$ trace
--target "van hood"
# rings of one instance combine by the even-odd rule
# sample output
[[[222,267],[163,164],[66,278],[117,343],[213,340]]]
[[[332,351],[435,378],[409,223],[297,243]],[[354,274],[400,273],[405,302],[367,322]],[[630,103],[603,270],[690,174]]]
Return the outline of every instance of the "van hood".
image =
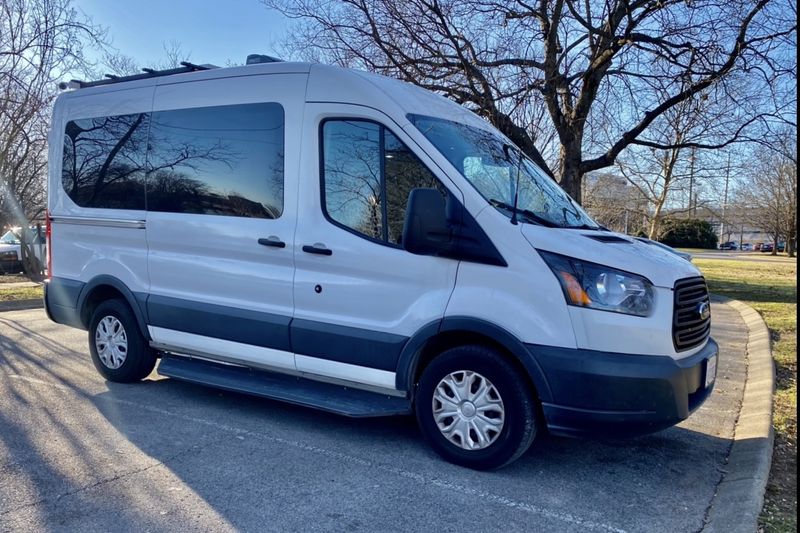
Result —
[[[648,279],[656,286],[672,289],[676,281],[683,278],[701,276],[700,271],[691,263],[659,247],[643,243],[625,235],[613,232],[557,228],[551,228],[523,223],[521,231],[526,240],[536,249],[551,252],[611,267],[643,276]]]

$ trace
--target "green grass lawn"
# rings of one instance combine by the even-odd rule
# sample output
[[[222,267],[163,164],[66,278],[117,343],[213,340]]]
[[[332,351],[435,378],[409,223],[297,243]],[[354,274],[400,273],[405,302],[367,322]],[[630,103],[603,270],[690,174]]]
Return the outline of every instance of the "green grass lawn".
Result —
[[[43,295],[43,290],[41,286],[29,287],[5,287],[0,283],[0,302],[31,299],[41,299]]]
[[[7,273],[2,273],[4,274],[0,274],[0,286],[5,283],[23,282],[28,281],[27,277],[20,273],[11,274]]]
[[[797,382],[797,300],[796,263],[761,262],[702,259],[697,258],[693,261],[702,271],[712,293],[743,301],[758,311],[764,319],[772,334],[772,346],[776,367],[776,390],[774,398],[773,424],[775,432],[775,443],[772,466],[760,522],[765,532],[795,532],[797,527]]]

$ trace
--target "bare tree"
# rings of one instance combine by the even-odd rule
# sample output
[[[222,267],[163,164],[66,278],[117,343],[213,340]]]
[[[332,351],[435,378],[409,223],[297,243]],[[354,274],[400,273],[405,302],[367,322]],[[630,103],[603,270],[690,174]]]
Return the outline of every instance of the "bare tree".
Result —
[[[174,40],[167,42],[162,42],[163,55],[161,59],[152,64],[143,65],[139,65],[136,59],[118,50],[107,48],[104,54],[102,64],[95,68],[92,77],[99,78],[103,76],[107,73],[112,75],[119,76],[138,74],[142,72],[142,68],[149,68],[157,70],[165,70],[180,67],[182,62],[190,61],[191,57],[191,52],[184,51],[181,43]],[[106,70],[102,73],[98,70]]]
[[[770,234],[773,240],[773,256],[777,253],[778,244],[781,239],[785,239],[786,250],[790,257],[794,257],[797,237],[797,139],[796,132],[787,131],[780,141],[768,148],[762,147],[757,154],[750,174],[742,185],[742,198],[752,212],[753,221]]]
[[[583,207],[592,217],[596,221],[604,227],[614,231],[631,235],[638,235],[647,231],[647,223],[650,210],[650,203],[638,188],[630,184],[625,177],[618,174],[598,171],[588,174],[584,180],[582,195],[584,200]]]
[[[620,172],[640,193],[648,201],[650,208],[644,213],[648,221],[647,233],[650,239],[658,239],[665,208],[670,207],[670,214],[696,213],[697,207],[707,203],[700,199],[700,181],[711,181],[717,169],[710,150],[697,149],[693,145],[708,141],[724,142],[724,139],[734,134],[729,128],[736,128],[728,119],[734,111],[729,100],[724,98],[719,101],[715,99],[718,95],[713,92],[685,100],[669,109],[657,118],[649,128],[649,135],[658,145],[647,146],[633,145],[617,158],[617,166]],[[684,191],[688,188],[688,201],[681,205],[675,200],[676,193]],[[689,149],[684,145],[692,145]]]
[[[56,82],[65,72],[81,70],[87,63],[82,51],[87,43],[101,44],[102,33],[79,15],[71,6],[71,0],[0,0],[0,228],[9,225],[28,227],[29,221],[42,217],[44,209],[46,166],[46,144],[50,107],[56,91]],[[34,256],[23,242],[23,265],[29,274],[41,274],[41,266],[32,260]]]
[[[583,174],[610,166],[632,144],[657,148],[718,147],[750,138],[754,126],[768,127],[770,118],[785,119],[778,110],[787,102],[774,102],[776,98],[791,100],[786,116],[793,116],[794,94],[775,80],[786,74],[796,75],[796,60],[793,56],[797,9],[789,0],[611,0],[607,1],[543,0],[533,3],[520,0],[262,0],[264,4],[300,21],[285,46],[289,55],[367,69],[397,77],[443,94],[483,115],[541,165],[545,162],[536,145],[555,158],[560,184],[579,202]],[[733,134],[714,144],[696,141],[667,144],[650,136],[650,127],[660,117],[683,102],[713,90],[739,102]],[[546,145],[550,137],[557,139],[553,146]],[[746,99],[738,89],[748,87]]]

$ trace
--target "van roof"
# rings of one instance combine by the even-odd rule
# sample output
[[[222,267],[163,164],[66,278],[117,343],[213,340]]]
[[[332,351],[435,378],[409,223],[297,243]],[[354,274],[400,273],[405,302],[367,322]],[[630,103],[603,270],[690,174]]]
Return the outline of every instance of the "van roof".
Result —
[[[224,68],[186,63],[183,67],[170,70],[92,82],[75,82],[68,86],[71,90],[64,91],[58,99],[109,93],[129,89],[188,82],[268,74],[309,74],[306,102],[333,102],[363,105],[382,110],[395,117],[409,113],[437,116],[484,129],[490,128],[488,123],[462,106],[442,96],[409,83],[385,76],[364,71],[320,64],[276,61]],[[387,106],[387,96],[393,105]]]

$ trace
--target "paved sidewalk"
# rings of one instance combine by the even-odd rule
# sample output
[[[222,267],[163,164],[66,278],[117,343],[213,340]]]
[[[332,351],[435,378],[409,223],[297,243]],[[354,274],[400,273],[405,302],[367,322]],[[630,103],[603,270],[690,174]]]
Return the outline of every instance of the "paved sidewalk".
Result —
[[[40,282],[26,281],[22,281],[20,282],[14,282],[0,283],[0,291],[7,288],[9,289],[14,288],[35,287],[44,284]]]
[[[747,329],[747,378],[740,412],[737,421],[733,444],[722,479],[712,502],[705,531],[724,533],[736,532],[751,533],[756,531],[770,471],[774,440],[772,421],[773,397],[775,382],[774,363],[771,350],[769,330],[760,315],[753,309],[742,302],[722,297],[715,296],[713,300],[723,302],[740,314]]]

